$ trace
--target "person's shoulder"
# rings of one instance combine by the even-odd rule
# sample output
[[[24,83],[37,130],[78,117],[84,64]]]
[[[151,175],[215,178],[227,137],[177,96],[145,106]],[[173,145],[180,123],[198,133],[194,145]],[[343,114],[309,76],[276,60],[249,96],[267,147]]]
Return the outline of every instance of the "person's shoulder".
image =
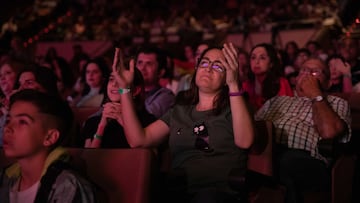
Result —
[[[253,86],[253,83],[248,79],[242,82],[242,87],[245,91],[246,90]]]
[[[297,98],[292,96],[284,95],[277,95],[275,96],[268,100],[268,101],[275,102],[288,101],[292,100],[296,100]]]
[[[280,78],[279,76],[279,82],[282,83],[288,83],[288,82],[287,78],[281,76]]]
[[[57,187],[63,186],[67,188],[72,186],[76,188],[80,187],[84,188],[89,187],[90,191],[95,186],[86,176],[84,171],[80,168],[76,166],[71,162],[63,161],[56,161],[49,167],[47,173],[51,175],[56,175],[57,172],[57,176],[54,183]],[[43,176],[46,177],[48,176]]]
[[[169,89],[162,87],[156,91],[151,94],[152,95],[147,96],[146,100],[147,102],[160,101],[168,103],[172,106],[175,101],[175,96],[173,92]]]
[[[74,169],[68,168],[66,168],[61,171],[56,180],[56,184],[58,185],[60,184],[75,185],[73,186],[78,185],[80,184],[83,185],[83,184],[91,186],[91,183],[78,171]]]
[[[102,116],[101,112],[100,114],[94,113],[96,114],[91,115],[86,119],[85,123],[90,123],[92,124],[100,122]]]
[[[61,171],[57,177],[52,187],[56,189],[55,190],[52,197],[58,200],[63,200],[60,202],[66,202],[70,201],[75,202],[96,202],[96,194],[97,188],[95,184],[77,171],[72,169],[66,168]]]
[[[173,92],[169,89],[165,87],[161,87],[161,89],[160,87],[156,93],[159,94],[163,94],[164,95],[165,94],[173,96],[175,96]]]
[[[334,102],[339,103],[339,102],[348,104],[348,101],[345,99],[339,96],[335,95],[327,95],[327,100],[330,102]]]

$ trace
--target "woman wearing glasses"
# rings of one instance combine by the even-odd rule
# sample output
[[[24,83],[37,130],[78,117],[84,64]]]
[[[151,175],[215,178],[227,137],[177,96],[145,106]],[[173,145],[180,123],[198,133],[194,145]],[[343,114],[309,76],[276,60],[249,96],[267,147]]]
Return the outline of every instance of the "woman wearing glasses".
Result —
[[[279,58],[275,49],[272,45],[263,43],[257,45],[251,50],[250,55],[250,69],[248,77],[248,80],[244,81],[242,85],[244,90],[248,94],[250,103],[254,108],[256,110],[260,108],[265,102],[267,100],[277,95],[282,96],[293,96],[293,91],[290,86],[286,78],[282,76],[285,74],[281,66]]]
[[[131,147],[150,147],[157,146],[169,138],[169,146],[172,157],[172,169],[176,171],[184,171],[187,179],[181,179],[187,182],[186,195],[176,193],[171,202],[179,201],[184,202],[188,201],[197,202],[203,201],[208,202],[215,202],[219,201],[226,202],[238,201],[238,193],[230,189],[227,182],[229,173],[233,169],[239,169],[245,172],[247,156],[246,151],[252,144],[254,137],[253,122],[242,96],[242,92],[238,82],[238,69],[237,52],[233,44],[225,44],[223,48],[209,48],[203,52],[197,64],[195,73],[191,82],[191,88],[178,96],[176,105],[159,119],[143,129],[136,115],[134,104],[131,98],[131,94],[125,93],[121,94],[122,106],[123,125],[128,142]],[[133,60],[130,63],[130,69],[126,70],[122,63],[122,59],[118,62],[119,51],[117,48],[112,71],[117,73],[116,78],[122,89],[131,86],[135,69]]]

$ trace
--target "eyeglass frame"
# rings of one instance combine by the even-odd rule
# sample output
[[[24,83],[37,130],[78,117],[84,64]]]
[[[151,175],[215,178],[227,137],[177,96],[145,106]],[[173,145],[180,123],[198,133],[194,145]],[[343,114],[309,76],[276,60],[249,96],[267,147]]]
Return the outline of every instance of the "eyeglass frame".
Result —
[[[324,74],[324,71],[323,70],[319,68],[315,69],[307,68],[301,68],[299,71],[299,73],[309,74],[313,76],[319,76]]]
[[[214,61],[210,61],[208,58],[204,57],[206,58],[199,59],[197,66],[197,68],[203,68],[201,69],[209,68],[209,67],[216,72],[221,73],[225,72],[226,70],[222,65],[220,61],[216,60]],[[203,61],[206,61],[208,64],[209,65],[205,67],[203,66],[202,66]],[[219,63],[220,64],[215,64],[215,63]],[[215,67],[217,68],[214,68]]]

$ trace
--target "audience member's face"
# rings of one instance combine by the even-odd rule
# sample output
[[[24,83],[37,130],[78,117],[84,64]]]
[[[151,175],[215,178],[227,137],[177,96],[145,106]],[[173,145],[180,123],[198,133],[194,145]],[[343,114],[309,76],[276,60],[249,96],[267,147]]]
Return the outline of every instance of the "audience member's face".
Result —
[[[12,92],[16,81],[16,77],[17,77],[15,72],[11,67],[9,64],[5,64],[0,67],[0,86],[1,90],[5,95],[9,95]]]
[[[247,66],[248,64],[248,59],[246,55],[247,54],[241,53],[239,53],[238,58],[239,66],[243,67],[241,66]]]
[[[112,73],[109,78],[109,80],[107,86],[107,92],[108,98],[109,98],[111,102],[120,102],[121,95],[119,94],[118,89],[119,91],[119,86],[113,74],[114,73]]]
[[[308,60],[309,56],[306,53],[300,52],[297,56],[294,63],[296,71],[299,71],[300,68],[303,63],[307,60]]]
[[[286,52],[288,55],[292,55],[296,54],[296,50],[297,51],[295,46],[291,43],[289,43],[286,48]]]
[[[152,85],[157,85],[159,80],[160,76],[158,68],[158,63],[156,58],[156,54],[150,54],[140,53],[138,56],[136,63],[136,66],[140,71],[141,72],[144,79],[145,86]]]
[[[103,78],[102,73],[98,65],[94,63],[89,63],[86,68],[86,82],[89,86],[93,88],[97,88],[101,87],[102,81],[103,83]]]
[[[337,62],[338,64],[337,60],[341,60],[342,59],[338,59],[334,58],[330,60],[328,66],[329,64],[330,72],[330,79],[334,80],[338,79],[342,77],[342,73],[338,71],[336,67],[337,67]]]
[[[49,117],[44,114],[39,112],[38,108],[31,103],[22,101],[18,101],[13,104],[9,111],[9,114],[6,123],[4,127],[3,142],[3,148],[6,156],[20,159],[34,153],[44,146],[48,146],[49,144],[46,139],[48,132],[45,122]]]
[[[315,44],[309,43],[311,44],[308,44],[306,48],[309,50],[312,55],[316,54],[317,48]]]
[[[357,46],[357,41],[353,39],[344,39],[341,44],[340,47],[340,53],[344,58],[346,61],[350,61],[354,60],[358,57],[359,51],[358,44]]]
[[[22,72],[19,78],[19,83],[20,85],[19,90],[26,89],[33,89],[38,90],[44,92],[45,92],[45,90],[36,80],[35,75],[31,72]]]
[[[323,90],[326,90],[328,87],[328,78],[325,73],[326,72],[326,68],[319,60],[321,59],[310,59],[306,61],[305,61],[301,67],[299,73],[298,78],[297,76],[297,81],[301,81],[303,77],[308,77],[306,76],[314,77],[318,80],[320,85]]]
[[[247,55],[243,53],[239,53],[238,57],[239,69],[240,67],[239,72],[240,78],[244,78],[247,77],[248,73],[249,70],[247,69],[249,68],[248,65],[248,60]]]
[[[225,82],[225,69],[221,63],[219,59],[221,58],[225,61],[225,58],[221,50],[217,49],[211,49],[206,52],[204,56],[200,60],[199,64],[197,67],[197,69],[195,81],[200,90],[210,92],[219,91],[224,84]]]
[[[272,64],[271,63],[270,58],[267,53],[265,48],[263,47],[256,47],[252,52],[250,56],[250,62],[251,70],[254,74],[255,75],[261,75],[266,74],[269,70]]]

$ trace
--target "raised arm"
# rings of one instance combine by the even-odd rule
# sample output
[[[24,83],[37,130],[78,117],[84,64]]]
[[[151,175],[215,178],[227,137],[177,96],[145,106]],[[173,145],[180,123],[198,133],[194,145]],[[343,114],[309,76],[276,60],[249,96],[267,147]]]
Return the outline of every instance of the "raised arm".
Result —
[[[227,61],[221,61],[224,65],[226,69],[226,82],[229,88],[230,103],[232,115],[232,121],[235,143],[238,147],[243,148],[248,148],[252,145],[254,138],[254,130],[252,117],[251,117],[245,101],[241,93],[241,89],[239,86],[238,71],[238,62],[237,58],[238,54],[234,46],[230,43],[231,44],[224,44],[223,52]]]
[[[343,93],[352,92],[352,82],[351,67],[349,63],[345,62],[344,62],[340,59],[334,59],[338,61],[336,61],[336,67],[338,70],[342,75],[342,91]]]
[[[170,130],[169,128],[163,121],[159,120],[156,121],[144,129],[141,125],[139,120],[137,117],[133,100],[131,94],[127,91],[118,91],[123,93],[121,93],[121,101],[122,109],[121,116],[122,116],[124,132],[128,142],[131,147],[149,147],[156,146],[164,140],[167,136]],[[128,71],[124,66],[123,59],[120,53],[120,49],[116,48],[112,69],[116,80],[119,85],[120,89],[124,90],[129,88],[133,82],[135,69],[134,60],[130,60],[130,67]]]
[[[330,139],[335,137],[344,133],[347,128],[345,123],[340,117],[332,108],[328,102],[325,94],[321,91],[318,80],[314,77],[310,75],[305,75],[307,76],[302,77],[298,82],[301,88],[302,94],[307,97],[313,100],[312,109],[313,107],[313,117],[314,125],[318,132],[321,137],[325,139]],[[321,96],[324,98],[319,97],[317,96]]]

